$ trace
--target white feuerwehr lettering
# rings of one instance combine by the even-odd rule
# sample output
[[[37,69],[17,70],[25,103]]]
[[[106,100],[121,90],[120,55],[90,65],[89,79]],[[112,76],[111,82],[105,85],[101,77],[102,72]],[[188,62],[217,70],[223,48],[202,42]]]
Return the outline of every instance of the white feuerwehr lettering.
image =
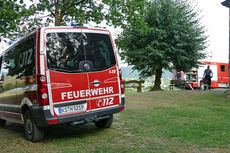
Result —
[[[114,93],[113,88],[114,87],[106,87],[104,88],[100,88],[90,89],[84,90],[74,91],[62,92],[61,95],[62,100],[74,99],[75,97],[75,99],[78,98],[83,98],[85,97],[96,96],[110,94]]]

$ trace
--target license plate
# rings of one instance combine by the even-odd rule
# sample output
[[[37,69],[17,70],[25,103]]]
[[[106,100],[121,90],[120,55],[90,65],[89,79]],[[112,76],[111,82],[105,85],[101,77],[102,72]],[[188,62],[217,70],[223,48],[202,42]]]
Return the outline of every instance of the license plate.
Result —
[[[77,104],[79,105],[75,105],[60,107],[58,109],[59,115],[71,114],[72,113],[82,112],[86,110],[86,108],[87,104]]]

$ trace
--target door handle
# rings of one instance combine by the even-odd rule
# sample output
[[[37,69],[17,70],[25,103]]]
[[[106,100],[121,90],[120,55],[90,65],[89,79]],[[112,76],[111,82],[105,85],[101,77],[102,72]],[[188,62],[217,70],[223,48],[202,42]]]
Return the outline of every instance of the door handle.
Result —
[[[97,82],[92,82],[89,84],[94,85],[98,85],[102,82],[99,81]]]

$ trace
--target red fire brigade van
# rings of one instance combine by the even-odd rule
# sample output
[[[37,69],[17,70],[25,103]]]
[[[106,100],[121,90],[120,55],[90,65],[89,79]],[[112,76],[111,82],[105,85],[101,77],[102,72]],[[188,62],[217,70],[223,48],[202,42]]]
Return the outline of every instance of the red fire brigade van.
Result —
[[[44,128],[51,125],[69,123],[67,124],[75,125],[94,122],[97,127],[102,128],[107,128],[111,126],[113,118],[113,114],[122,111],[125,105],[125,99],[122,79],[115,52],[115,47],[109,31],[101,29],[96,29],[84,27],[44,27],[36,30],[18,41],[0,55],[0,126],[4,126],[7,120],[24,124],[25,138],[33,142],[42,140],[44,136]]]
[[[197,68],[192,69],[190,72],[186,73],[173,71],[173,80],[178,80],[185,81],[187,88],[196,88],[203,89],[204,84],[203,81],[203,75],[206,68],[207,70],[207,66],[210,65],[210,69],[212,70],[213,74],[213,76],[211,80],[211,88],[225,88],[229,86],[229,73],[228,68],[229,64],[227,63],[210,62],[206,61],[201,61],[202,65]]]

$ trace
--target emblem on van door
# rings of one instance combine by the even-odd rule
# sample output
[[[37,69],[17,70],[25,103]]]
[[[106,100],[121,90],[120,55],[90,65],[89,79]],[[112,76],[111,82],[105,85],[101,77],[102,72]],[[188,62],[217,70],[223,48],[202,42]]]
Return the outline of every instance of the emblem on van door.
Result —
[[[97,107],[101,107],[103,102],[101,99],[97,100],[96,103]]]
[[[98,87],[99,86],[101,82],[98,80],[94,80],[94,81],[89,84],[96,86],[94,87]]]

